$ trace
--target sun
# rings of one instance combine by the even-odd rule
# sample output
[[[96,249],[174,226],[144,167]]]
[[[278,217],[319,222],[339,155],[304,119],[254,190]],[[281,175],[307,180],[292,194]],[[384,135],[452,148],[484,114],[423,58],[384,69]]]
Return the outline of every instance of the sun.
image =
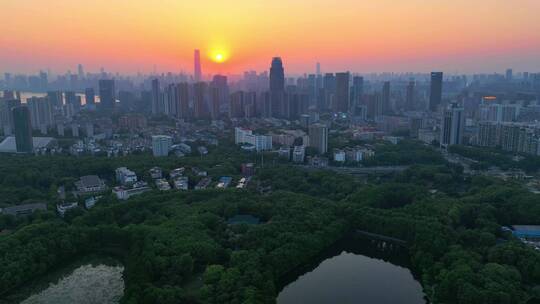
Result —
[[[217,62],[223,62],[224,60],[224,55],[220,53],[218,53],[214,56],[214,60]]]

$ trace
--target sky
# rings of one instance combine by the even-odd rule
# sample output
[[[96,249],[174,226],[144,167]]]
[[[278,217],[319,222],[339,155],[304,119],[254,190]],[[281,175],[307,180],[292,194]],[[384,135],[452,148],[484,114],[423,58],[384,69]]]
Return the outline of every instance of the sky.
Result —
[[[0,0],[0,9],[2,13],[0,43],[0,72],[33,73],[45,68],[60,74],[68,70],[76,71],[79,62],[91,73],[103,67],[108,71],[125,73],[172,72],[193,72],[193,49],[201,49],[203,74],[237,74],[247,70],[268,71],[272,56],[282,57],[287,74],[314,73],[316,62],[320,62],[323,72],[346,71],[363,73],[374,72],[424,72],[439,70],[450,73],[503,72],[507,67],[518,71],[540,72],[540,23],[538,19],[540,0],[305,0],[91,0]],[[219,53],[223,62],[214,62]]]

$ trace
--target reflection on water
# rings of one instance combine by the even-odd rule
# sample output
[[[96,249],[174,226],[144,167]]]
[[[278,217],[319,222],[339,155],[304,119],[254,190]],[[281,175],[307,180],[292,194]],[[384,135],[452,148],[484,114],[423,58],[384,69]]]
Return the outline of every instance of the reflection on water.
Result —
[[[56,283],[51,285],[43,291],[33,295],[21,302],[22,304],[53,303],[63,304],[72,303],[88,304],[99,303],[109,304],[118,303],[123,295],[124,285],[122,277],[123,267],[119,266],[115,266],[99,265],[95,266],[91,265],[83,265],[76,269],[69,275],[61,279]]]
[[[395,303],[408,304],[426,304],[420,283],[416,281],[409,269],[398,265],[403,265],[407,258],[405,250],[393,247],[381,246],[381,242],[372,242],[364,240],[348,240],[338,244],[319,258],[313,265],[292,276],[279,294],[277,300],[277,304],[300,304],[304,303],[317,304],[331,304],[335,303],[346,304],[360,303],[365,304],[391,304]]]

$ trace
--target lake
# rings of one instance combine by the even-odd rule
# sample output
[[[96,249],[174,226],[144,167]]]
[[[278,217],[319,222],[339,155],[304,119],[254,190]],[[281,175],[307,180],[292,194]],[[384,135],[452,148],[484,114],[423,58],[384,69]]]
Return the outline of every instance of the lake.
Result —
[[[277,298],[277,304],[300,304],[304,303],[317,304],[331,304],[335,303],[346,304],[360,303],[365,304],[427,304],[421,285],[407,267],[409,262],[406,250],[395,245],[391,246],[387,243],[369,240],[357,237],[351,237],[339,242],[332,248],[324,252],[312,263],[292,273],[283,280],[282,289]]]
[[[66,304],[70,303],[91,304],[97,303],[110,304],[115,304],[119,302],[124,293],[123,266],[114,260],[105,258],[85,258],[80,261],[39,278],[23,287],[14,294],[9,295],[6,299],[0,299],[0,303],[43,304]]]

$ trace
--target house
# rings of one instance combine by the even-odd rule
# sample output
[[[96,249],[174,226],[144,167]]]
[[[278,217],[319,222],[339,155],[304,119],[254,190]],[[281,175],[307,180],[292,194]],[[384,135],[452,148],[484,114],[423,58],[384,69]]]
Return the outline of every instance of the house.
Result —
[[[183,167],[179,168],[177,168],[173,170],[169,173],[171,179],[176,179],[178,177],[183,176],[183,175],[185,172],[185,168]]]
[[[175,189],[184,190],[188,190],[189,188],[189,180],[187,176],[180,176],[175,179],[173,183]]]
[[[193,173],[198,176],[207,176],[207,171],[202,170],[196,167],[193,167],[192,170]]]
[[[220,178],[218,183],[216,187],[216,188],[220,188],[224,189],[229,187],[229,186],[232,181],[232,177],[225,176]]]
[[[40,210],[42,211],[46,211],[47,207],[46,203],[34,203],[30,204],[25,204],[14,206],[4,208],[0,208],[0,212],[1,214],[17,216],[23,216],[31,214],[36,211]]]
[[[208,150],[207,148],[203,146],[199,146],[197,149],[200,155],[206,155],[208,154]]]
[[[149,173],[152,179],[157,179],[162,178],[162,169],[158,167],[154,167],[149,170]]]
[[[66,203],[58,204],[57,206],[57,210],[60,216],[63,217],[67,211],[74,209],[78,207],[78,202],[73,202],[71,203]]]
[[[115,170],[117,183],[118,182],[123,185],[131,184],[137,182],[137,175],[132,171],[125,167],[120,167]]]
[[[195,187],[195,190],[200,190],[205,189],[211,184],[212,180],[210,177],[205,177],[199,181]]]
[[[75,186],[76,186],[78,192],[82,194],[90,193],[101,192],[107,189],[107,187],[104,182],[104,181],[99,178],[98,176],[94,175],[89,175],[87,176],[82,176],[79,181],[75,182]]]
[[[155,183],[157,187],[160,191],[167,191],[171,189],[171,187],[168,181],[164,179],[157,179],[155,182]]]
[[[345,151],[337,149],[335,149],[333,155],[335,163],[336,162],[345,162],[346,156]]]
[[[86,210],[87,209],[91,209],[97,202],[101,197],[102,196],[98,196],[96,197],[93,196],[84,200],[86,201],[84,202]]]
[[[303,163],[305,158],[305,147],[303,146],[295,146],[293,152],[292,161],[296,163]]]
[[[121,186],[113,188],[113,192],[119,200],[126,200],[133,196],[144,193],[145,192],[152,190],[151,189],[146,182],[137,182],[131,188],[123,186]]]

